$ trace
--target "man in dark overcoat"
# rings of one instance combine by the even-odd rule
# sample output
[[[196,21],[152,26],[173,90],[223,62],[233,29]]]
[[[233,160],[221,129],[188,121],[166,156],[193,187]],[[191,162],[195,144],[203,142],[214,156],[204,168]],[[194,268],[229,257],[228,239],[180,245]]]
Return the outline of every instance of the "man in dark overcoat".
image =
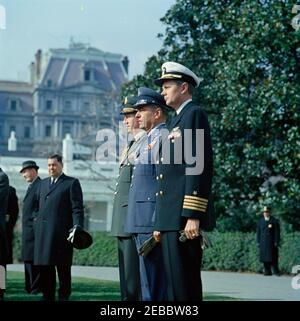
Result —
[[[40,288],[40,276],[38,267],[33,264],[34,258],[34,225],[37,218],[38,212],[38,190],[41,180],[37,173],[39,168],[35,162],[31,160],[23,162],[20,172],[24,178],[29,184],[27,191],[23,200],[22,223],[22,258],[24,262],[25,276],[25,290],[29,293],[35,294],[39,292]]]
[[[7,264],[12,264],[13,262],[13,244],[14,232],[14,228],[18,219],[19,211],[18,198],[16,193],[16,189],[12,186],[9,186],[9,191],[8,202],[6,220],[6,230],[8,245],[8,255]]]
[[[139,261],[137,251],[132,236],[132,234],[124,232],[124,223],[127,213],[129,188],[131,183],[131,179],[133,168],[133,160],[145,136],[144,132],[140,130],[136,119],[135,118],[136,110],[133,106],[136,102],[136,97],[126,97],[121,107],[121,113],[124,117],[123,122],[126,127],[128,133],[132,135],[132,138],[120,158],[119,176],[118,176],[116,184],[116,189],[114,194],[113,213],[111,230],[111,234],[117,237],[118,241],[118,251],[119,269],[121,296],[121,301],[138,301],[140,297]]]
[[[167,62],[162,65],[162,76],[154,82],[162,87],[162,94],[167,104],[173,108],[176,113],[169,125],[170,134],[167,139],[163,141],[157,170],[158,182],[158,194],[156,200],[156,216],[154,228],[154,235],[162,244],[163,260],[167,276],[168,296],[168,301],[193,301],[202,300],[201,266],[202,258],[202,252],[199,229],[213,229],[215,222],[211,208],[211,190],[213,170],[213,156],[209,125],[206,113],[192,100],[194,89],[199,86],[200,81],[196,74],[186,67],[176,62]],[[187,240],[183,242],[179,241],[180,231],[185,234]]]
[[[5,279],[6,277],[5,272],[6,264],[8,256],[8,246],[6,234],[6,217],[8,200],[9,188],[9,181],[8,177],[0,167],[0,274],[1,272],[0,279],[0,300],[3,300],[5,288]]]
[[[272,272],[279,277],[278,258],[278,249],[280,241],[280,226],[278,220],[271,215],[271,210],[269,207],[265,206],[263,210],[263,215],[258,222],[257,227],[257,241],[259,249],[260,255],[260,260],[264,266],[264,275],[272,275]]]
[[[42,290],[45,300],[55,301],[56,275],[57,271],[59,281],[58,298],[61,301],[67,301],[71,293],[71,269],[73,254],[73,248],[70,242],[67,241],[70,229],[75,225],[83,227],[84,215],[82,190],[78,179],[68,176],[63,173],[63,164],[61,155],[54,154],[48,158],[48,171],[50,177],[42,180],[39,187],[39,206],[36,227],[34,254],[34,264],[40,266],[41,282]]]

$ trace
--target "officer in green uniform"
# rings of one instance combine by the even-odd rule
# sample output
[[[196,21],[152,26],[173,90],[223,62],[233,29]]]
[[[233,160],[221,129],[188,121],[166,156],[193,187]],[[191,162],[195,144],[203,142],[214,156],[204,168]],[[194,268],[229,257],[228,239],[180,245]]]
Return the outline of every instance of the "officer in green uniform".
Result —
[[[137,100],[134,96],[129,98],[125,98],[122,106],[121,113],[124,117],[124,124],[129,134],[133,135],[133,138],[123,152],[120,161],[119,175],[117,180],[113,208],[113,213],[111,230],[111,234],[117,237],[118,241],[118,248],[119,268],[121,295],[121,299],[124,301],[138,301],[140,298],[139,262],[139,260],[135,244],[131,234],[124,232],[124,223],[126,218],[128,205],[128,197],[133,167],[133,162],[141,144],[146,137],[145,132],[140,130],[135,115],[137,110],[133,107]]]
[[[202,256],[201,242],[199,233],[200,229],[211,230],[215,224],[211,209],[211,189],[213,169],[213,158],[209,124],[205,113],[192,99],[193,89],[199,85],[199,79],[191,70],[180,64],[173,62],[167,62],[162,65],[162,76],[154,82],[162,87],[162,93],[167,105],[172,107],[176,113],[169,126],[170,134],[161,147],[159,162],[157,166],[158,188],[156,202],[156,218],[154,228],[154,237],[162,243],[163,260],[167,278],[168,301],[193,301],[202,300],[201,268]],[[185,236],[185,243],[180,236],[180,230]]]

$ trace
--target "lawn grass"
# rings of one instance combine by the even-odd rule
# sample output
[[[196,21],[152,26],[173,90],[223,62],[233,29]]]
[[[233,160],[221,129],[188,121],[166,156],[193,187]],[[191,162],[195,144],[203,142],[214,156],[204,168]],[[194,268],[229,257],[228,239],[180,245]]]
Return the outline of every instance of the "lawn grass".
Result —
[[[70,298],[71,301],[120,301],[120,290],[118,282],[110,281],[106,281],[94,279],[79,277],[72,277],[72,294]],[[27,294],[24,288],[24,273],[20,272],[16,272],[9,271],[7,274],[7,283],[5,297],[5,301],[39,301],[42,295],[31,295]],[[204,301],[221,301],[238,300],[228,297],[208,294],[204,294]]]

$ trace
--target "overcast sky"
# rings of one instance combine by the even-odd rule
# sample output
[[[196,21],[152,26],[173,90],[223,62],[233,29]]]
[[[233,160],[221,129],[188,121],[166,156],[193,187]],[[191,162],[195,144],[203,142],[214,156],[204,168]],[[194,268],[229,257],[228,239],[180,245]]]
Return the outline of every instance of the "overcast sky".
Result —
[[[147,58],[158,51],[163,43],[157,37],[157,33],[164,32],[165,27],[159,20],[177,0],[0,0],[0,4],[6,9],[6,30],[0,29],[0,80],[29,80],[29,71],[28,67],[38,49],[46,50],[50,48],[68,48],[71,36],[77,42],[84,42],[105,51],[127,55],[130,61],[129,69],[130,77],[142,72]]]

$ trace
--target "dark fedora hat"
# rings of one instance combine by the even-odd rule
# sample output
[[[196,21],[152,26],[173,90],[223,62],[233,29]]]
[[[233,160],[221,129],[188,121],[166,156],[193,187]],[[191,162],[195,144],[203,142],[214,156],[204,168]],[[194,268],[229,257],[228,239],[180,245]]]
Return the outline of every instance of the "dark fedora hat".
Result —
[[[39,168],[40,167],[36,165],[35,161],[31,160],[30,160],[23,162],[22,167],[20,171],[21,174],[25,169],[30,168],[35,168],[37,171]]]
[[[79,225],[75,225],[69,232],[70,232],[68,237],[67,239],[71,244],[74,248],[79,249],[85,249],[92,245],[93,241],[92,236],[86,231],[81,227]]]

